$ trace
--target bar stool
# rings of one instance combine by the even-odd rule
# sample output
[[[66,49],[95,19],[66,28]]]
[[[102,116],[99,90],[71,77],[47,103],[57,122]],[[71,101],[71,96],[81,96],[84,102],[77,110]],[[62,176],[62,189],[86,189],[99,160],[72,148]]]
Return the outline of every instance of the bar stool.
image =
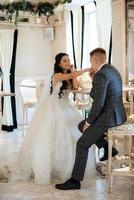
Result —
[[[134,122],[133,124],[131,120],[129,120],[124,124],[113,128],[109,128],[107,138],[108,136],[108,143],[109,147],[108,152],[107,171],[106,179],[107,181],[108,192],[111,192],[112,186],[112,177],[115,176],[134,176]],[[112,146],[117,146],[116,142],[120,140],[123,139],[123,144],[125,152],[126,151],[128,151],[127,154],[117,157],[112,158]],[[128,169],[127,170],[123,170],[123,166],[122,168],[123,165],[126,166],[124,169]],[[127,147],[128,145],[128,149]],[[117,148],[118,150],[118,147]]]

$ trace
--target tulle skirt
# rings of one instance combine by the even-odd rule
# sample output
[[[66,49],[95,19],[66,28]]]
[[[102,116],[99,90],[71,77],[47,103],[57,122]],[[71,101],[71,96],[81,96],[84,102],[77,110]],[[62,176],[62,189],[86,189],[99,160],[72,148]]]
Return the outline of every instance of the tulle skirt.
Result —
[[[83,119],[78,110],[72,105],[68,102],[68,98],[66,96],[59,99],[54,95],[49,95],[47,99],[41,101],[35,112],[32,120],[30,124],[23,143],[19,151],[15,160],[10,165],[5,168],[5,172],[6,177],[8,176],[9,181],[26,180],[33,178],[35,183],[40,184],[49,184],[53,178],[64,180],[70,177],[74,162],[76,145],[77,141],[81,135],[78,129],[78,123]],[[8,168],[8,173],[6,172]]]

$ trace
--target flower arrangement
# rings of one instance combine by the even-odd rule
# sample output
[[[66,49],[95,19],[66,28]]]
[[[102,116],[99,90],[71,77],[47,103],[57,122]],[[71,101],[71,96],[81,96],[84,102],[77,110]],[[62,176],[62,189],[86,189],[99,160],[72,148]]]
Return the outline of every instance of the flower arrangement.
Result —
[[[34,4],[30,2],[25,0],[20,0],[22,1],[13,2],[6,4],[0,4],[0,11],[4,12],[5,11],[6,11],[7,19],[11,22],[12,22],[12,18],[14,14],[15,16],[15,24],[17,25],[19,18],[19,11],[30,12],[33,14],[38,14],[39,18],[42,15],[49,17],[54,14],[54,9],[60,4],[70,3],[73,1],[71,0],[58,0],[52,3],[45,1],[47,2],[40,2],[36,4]]]

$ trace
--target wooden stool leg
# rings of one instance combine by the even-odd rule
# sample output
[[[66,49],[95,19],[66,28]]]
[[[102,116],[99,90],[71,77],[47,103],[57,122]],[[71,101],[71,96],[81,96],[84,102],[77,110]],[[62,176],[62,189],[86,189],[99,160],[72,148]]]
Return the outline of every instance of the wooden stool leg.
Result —
[[[133,162],[134,160],[134,136],[132,136],[132,143],[131,154],[131,158]],[[132,168],[134,168],[134,164],[132,164]]]
[[[108,136],[108,161],[107,162],[108,166],[107,164],[108,169],[107,176],[108,192],[111,192],[112,184],[112,147],[113,141],[112,134],[111,132]]]
[[[134,162],[133,164],[134,158],[134,130],[133,126],[129,126],[129,123],[128,123],[121,126],[112,128],[109,128],[108,133],[108,152],[107,171],[107,177],[106,175],[107,181],[107,191],[110,192],[111,192],[112,186],[113,177],[116,176],[134,176],[133,169],[134,171]],[[112,147],[115,141],[113,140],[118,140],[118,143],[120,137],[124,139],[123,142],[126,145],[123,145],[123,150],[127,150],[128,156],[128,158],[123,156],[117,157],[116,160],[112,158]],[[121,166],[119,167],[120,164],[122,164],[122,163],[127,166],[129,165],[129,171],[127,168],[123,169],[122,168]]]

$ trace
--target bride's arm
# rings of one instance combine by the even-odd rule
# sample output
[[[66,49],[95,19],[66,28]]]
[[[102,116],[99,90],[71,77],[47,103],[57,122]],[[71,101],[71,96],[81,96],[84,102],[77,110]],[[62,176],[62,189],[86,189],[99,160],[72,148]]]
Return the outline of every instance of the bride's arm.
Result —
[[[73,78],[72,81],[73,89],[77,90],[79,88],[79,84],[77,78]]]
[[[77,90],[79,88],[79,84],[77,78],[78,77],[74,77],[72,80],[72,87],[71,88],[75,90]],[[71,70],[71,72],[73,72],[77,70],[73,68],[73,64]]]
[[[89,70],[89,68],[86,68],[86,69],[75,71],[68,74],[59,73],[55,73],[54,76],[54,82],[56,82],[66,80],[73,79],[79,76],[85,72],[88,72]]]

